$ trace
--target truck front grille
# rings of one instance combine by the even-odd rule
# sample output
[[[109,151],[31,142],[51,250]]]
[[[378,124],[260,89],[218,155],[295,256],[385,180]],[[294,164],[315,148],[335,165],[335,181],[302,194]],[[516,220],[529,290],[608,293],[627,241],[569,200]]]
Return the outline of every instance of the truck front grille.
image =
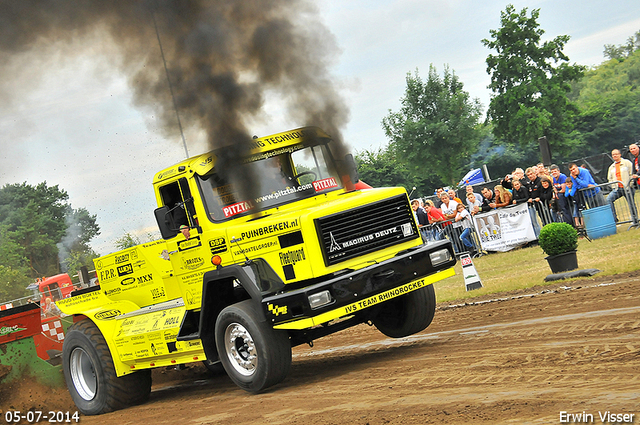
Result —
[[[333,265],[337,263],[419,237],[418,231],[413,217],[413,212],[408,202],[406,195],[400,195],[395,197],[317,219],[315,221],[323,252],[326,266]]]

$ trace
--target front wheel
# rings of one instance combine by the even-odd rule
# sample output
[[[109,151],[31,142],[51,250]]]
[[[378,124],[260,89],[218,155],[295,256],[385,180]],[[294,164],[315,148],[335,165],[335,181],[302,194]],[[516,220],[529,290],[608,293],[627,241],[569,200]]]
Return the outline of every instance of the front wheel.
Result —
[[[246,300],[224,308],[218,316],[215,327],[216,346],[222,363],[229,377],[241,388],[247,391],[255,393],[281,382],[287,376],[291,363],[291,345],[287,332],[275,330],[265,320],[254,304],[254,300]]]
[[[434,316],[436,305],[436,299],[433,285],[429,285],[383,303],[379,312],[372,320],[377,329],[385,335],[394,338],[402,338],[419,332],[427,328],[430,324]]]
[[[63,346],[63,370],[68,389],[75,404],[82,413],[88,415],[102,414],[143,402],[148,399],[151,389],[151,370],[138,371],[121,377],[117,377],[110,351],[102,334],[94,323],[86,319],[72,325],[66,334]]]

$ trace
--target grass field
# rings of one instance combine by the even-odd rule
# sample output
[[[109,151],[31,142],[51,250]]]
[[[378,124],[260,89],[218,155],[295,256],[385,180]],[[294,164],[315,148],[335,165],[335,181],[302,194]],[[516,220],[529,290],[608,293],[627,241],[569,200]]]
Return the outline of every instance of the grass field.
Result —
[[[456,276],[444,280],[434,284],[438,302],[470,298],[486,294],[532,287],[545,284],[544,280],[546,276],[552,273],[545,258],[546,256],[539,246],[517,249],[504,253],[497,253],[484,256],[474,259],[474,265],[483,284],[483,288],[467,292],[465,286],[461,266],[459,262],[455,266]],[[640,229],[627,230],[629,225],[620,225],[615,235],[589,241],[583,238],[578,241],[578,261],[579,269],[587,269],[594,268],[603,271],[597,276],[615,274],[634,271],[640,269],[638,254],[640,247]]]

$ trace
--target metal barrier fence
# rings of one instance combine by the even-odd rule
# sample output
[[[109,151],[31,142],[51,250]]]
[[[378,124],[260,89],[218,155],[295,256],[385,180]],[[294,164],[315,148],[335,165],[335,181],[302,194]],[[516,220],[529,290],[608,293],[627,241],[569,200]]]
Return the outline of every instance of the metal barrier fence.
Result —
[[[622,182],[618,181],[595,185],[592,187],[578,190],[573,200],[574,204],[574,219],[578,217],[578,224],[583,226],[581,211],[605,205],[610,205],[616,224],[624,224],[629,223],[631,227],[637,227],[639,223],[638,216],[638,200],[636,196],[636,191],[631,184],[621,187]]]
[[[640,193],[630,185],[619,188],[617,182],[608,182],[588,188],[578,190],[574,197],[565,197],[560,195],[549,203],[545,201],[533,201],[531,205],[537,214],[531,214],[531,219],[536,219],[539,229],[550,222],[565,222],[580,228],[584,226],[581,211],[605,205],[611,206],[615,222],[619,225],[628,224],[632,227],[640,227],[638,212],[640,208]],[[487,253],[482,248],[479,237],[474,226],[471,227],[469,237],[473,245],[471,249],[464,244],[461,238],[463,227],[453,227],[454,221],[448,220],[443,222],[430,224],[421,228],[423,239],[426,243],[446,238],[451,241],[456,255],[468,252],[473,256],[478,256]]]
[[[472,256],[479,256],[485,253],[481,247],[480,240],[474,226],[471,226],[469,234],[469,239],[473,246],[468,248],[462,241],[461,236],[464,230],[462,226],[458,227],[453,226],[454,222],[451,220],[441,222],[431,224],[420,229],[423,233],[423,238],[427,244],[434,241],[441,240],[446,238],[450,240],[453,246],[456,255],[460,255],[463,253],[468,253]]]

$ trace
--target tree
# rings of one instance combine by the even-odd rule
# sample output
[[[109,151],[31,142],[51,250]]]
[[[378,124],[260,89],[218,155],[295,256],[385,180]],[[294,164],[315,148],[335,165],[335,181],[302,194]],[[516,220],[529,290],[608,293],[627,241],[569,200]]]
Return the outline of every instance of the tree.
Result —
[[[423,82],[416,69],[415,75],[408,73],[406,78],[407,86],[404,96],[401,100],[402,106],[399,112],[389,111],[389,115],[383,118],[382,124],[386,135],[391,139],[390,148],[394,155],[406,162],[409,171],[415,175],[433,173],[448,184],[455,184],[463,174],[463,166],[467,164],[470,155],[475,149],[479,138],[477,127],[482,107],[477,99],[471,100],[457,76],[446,66],[442,78],[438,75],[434,66],[430,65],[428,80]]]
[[[570,37],[565,34],[540,44],[541,36],[545,33],[538,25],[539,9],[534,9],[529,17],[525,8],[518,14],[513,5],[508,5],[505,11],[501,13],[501,28],[497,30],[490,30],[492,40],[482,39],[484,45],[497,51],[497,55],[491,54],[486,59],[488,73],[492,79],[489,87],[493,92],[487,116],[493,121],[495,138],[502,139],[509,143],[518,143],[523,146],[532,143],[536,143],[539,137],[546,136],[554,153],[565,153],[571,149],[571,140],[568,136],[572,130],[572,120],[578,109],[568,100],[567,95],[571,88],[570,82],[581,78],[585,68],[578,65],[569,65],[567,56],[562,51]]]
[[[571,96],[580,109],[580,114],[577,118],[575,139],[580,143],[579,148],[574,151],[572,155],[582,157],[609,151],[637,141],[640,136],[640,50],[637,50],[622,60],[608,60],[596,67],[586,72],[584,78],[579,82],[573,85]]]
[[[400,186],[411,192],[413,187],[417,187],[413,195],[424,196],[432,192],[434,187],[442,185],[442,182],[435,176],[429,175],[425,169],[420,169],[415,172],[411,172],[406,163],[398,158],[388,147],[374,151],[365,150],[356,154],[356,160],[358,164],[358,171],[361,180],[374,187],[393,187]]]
[[[156,239],[155,235],[151,232],[147,232],[143,240],[138,236],[127,231],[124,235],[116,239],[115,244],[116,248],[122,250],[133,247],[142,243],[150,242]]]
[[[65,267],[65,255],[74,252],[75,258],[86,258],[88,263],[82,264],[90,266],[90,257],[95,254],[88,245],[89,241],[99,233],[95,215],[90,215],[86,209],[73,210],[68,201],[68,194],[57,186],[49,186],[44,182],[35,186],[20,184],[8,184],[0,189],[0,238],[2,242],[0,249],[0,263],[25,274],[31,278],[54,275],[61,272]]]
[[[136,235],[132,235],[129,231],[115,241],[115,246],[120,250],[122,250],[133,247],[141,243],[140,239]]]
[[[20,298],[28,295],[26,288],[32,280],[25,275],[23,271],[16,270],[11,267],[0,265],[0,302],[4,302]]]
[[[634,35],[629,37],[626,44],[624,44],[617,46],[610,44],[606,44],[604,47],[604,56],[609,59],[614,59],[622,61],[632,55],[636,51],[640,50],[640,31],[637,31]]]

